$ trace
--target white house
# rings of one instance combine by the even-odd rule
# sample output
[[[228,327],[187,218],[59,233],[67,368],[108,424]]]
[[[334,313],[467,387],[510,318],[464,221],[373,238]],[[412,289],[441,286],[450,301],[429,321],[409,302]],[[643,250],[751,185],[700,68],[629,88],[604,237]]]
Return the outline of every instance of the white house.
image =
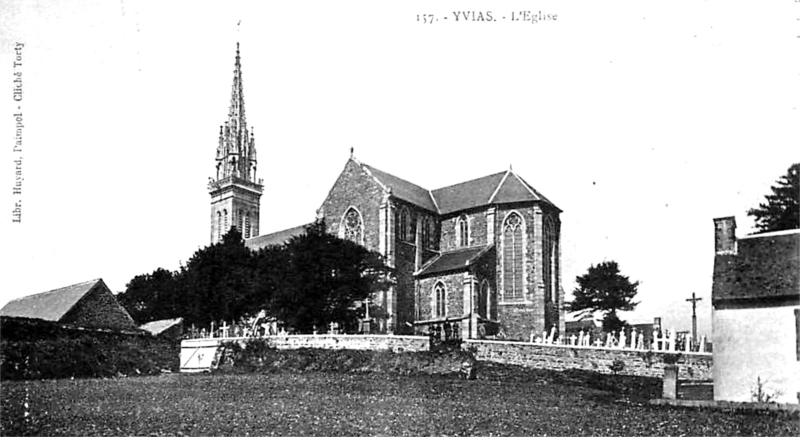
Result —
[[[713,309],[714,399],[732,401],[774,401],[784,403],[798,403],[800,396],[800,229],[765,233],[735,238],[735,217],[715,218],[715,246],[716,250],[712,296]]]

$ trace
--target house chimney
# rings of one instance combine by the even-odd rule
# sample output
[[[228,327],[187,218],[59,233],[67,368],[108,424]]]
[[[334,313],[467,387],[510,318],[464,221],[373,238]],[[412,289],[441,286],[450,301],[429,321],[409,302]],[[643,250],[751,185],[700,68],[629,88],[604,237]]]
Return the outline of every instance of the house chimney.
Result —
[[[736,239],[735,230],[736,228],[735,217],[732,216],[728,217],[718,218],[714,219],[715,231],[715,252],[717,255],[730,254],[736,254]]]

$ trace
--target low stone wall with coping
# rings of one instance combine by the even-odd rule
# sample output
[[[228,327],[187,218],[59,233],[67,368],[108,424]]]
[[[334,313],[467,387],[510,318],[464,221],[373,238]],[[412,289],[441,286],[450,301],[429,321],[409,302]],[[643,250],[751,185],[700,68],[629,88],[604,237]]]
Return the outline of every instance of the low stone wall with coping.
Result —
[[[623,364],[619,374],[663,378],[665,364],[672,361],[679,366],[679,380],[707,381],[712,379],[713,362],[711,353],[689,352],[677,352],[608,348],[602,347],[571,346],[521,342],[482,340],[464,340],[463,347],[473,352],[478,360],[517,365],[533,368],[556,370],[580,369],[612,374],[611,366],[618,360]]]
[[[311,348],[334,349],[373,350],[390,350],[396,353],[403,352],[429,351],[429,337],[417,336],[385,335],[344,335],[318,334],[316,335],[289,335],[283,336],[279,335],[263,337],[269,345],[279,349],[290,349]]]
[[[343,335],[319,334],[317,335],[276,335],[260,337],[214,337],[182,340],[181,345],[180,372],[199,372],[208,371],[215,367],[219,358],[220,346],[224,344],[236,342],[243,344],[255,339],[265,341],[268,345],[277,349],[296,349],[307,348],[330,349],[375,350],[391,351],[395,353],[425,351],[429,350],[429,337],[415,336],[373,335]]]

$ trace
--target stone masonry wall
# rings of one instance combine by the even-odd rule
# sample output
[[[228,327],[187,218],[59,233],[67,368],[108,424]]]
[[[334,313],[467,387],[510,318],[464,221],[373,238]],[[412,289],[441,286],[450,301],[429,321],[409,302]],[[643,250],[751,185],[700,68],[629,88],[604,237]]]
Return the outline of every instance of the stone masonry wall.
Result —
[[[454,250],[459,248],[457,238],[457,230],[459,218],[463,216],[467,217],[469,241],[467,245],[461,245],[465,247],[483,246],[487,244],[487,237],[486,214],[485,209],[471,211],[467,213],[461,213],[444,217],[441,221],[441,235],[440,246],[442,251]]]
[[[440,281],[445,285],[446,295],[446,317],[461,317],[463,314],[463,272],[456,272],[451,274],[446,274],[441,276],[429,277],[419,280],[420,296],[420,320],[428,320],[438,318],[434,316],[434,288],[436,283]]]
[[[429,337],[417,336],[367,335],[290,335],[288,336],[273,336],[265,337],[269,345],[279,349],[291,349],[310,348],[333,349],[376,350],[390,350],[394,352],[406,352],[425,351],[429,350]]]
[[[507,342],[483,340],[466,340],[462,346],[473,352],[478,360],[518,365],[533,368],[556,370],[580,369],[605,373],[612,373],[609,367],[615,360],[620,360],[625,364],[620,374],[654,377],[664,377],[664,360],[667,355],[676,358],[680,373],[679,378],[683,380],[711,380],[713,365],[712,355],[707,353],[671,353],[651,351],[624,350],[605,348],[548,345],[520,342]]]
[[[96,285],[87,296],[80,300],[78,304],[63,317],[60,322],[88,327],[94,327],[116,329],[122,330],[129,329],[135,329],[136,325],[131,317],[128,313],[119,303],[114,295],[106,288],[102,284]]]
[[[322,206],[322,212],[325,219],[328,232],[334,235],[339,235],[339,228],[342,218],[349,207],[355,207],[360,213],[363,221],[364,241],[364,247],[374,251],[380,251],[379,245],[380,219],[379,215],[381,202],[384,194],[382,189],[372,177],[365,173],[363,169],[352,160],[349,160],[339,177],[330,191]]]

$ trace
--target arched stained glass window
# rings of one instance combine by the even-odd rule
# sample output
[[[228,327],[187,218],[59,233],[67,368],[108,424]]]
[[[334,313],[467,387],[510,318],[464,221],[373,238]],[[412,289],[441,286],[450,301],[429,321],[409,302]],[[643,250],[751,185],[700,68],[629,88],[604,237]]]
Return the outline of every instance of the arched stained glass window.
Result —
[[[545,295],[546,302],[557,302],[558,298],[557,263],[557,259],[558,247],[556,226],[552,218],[548,216],[545,220],[544,224],[543,241],[543,252],[545,256],[543,258],[543,269],[545,281],[546,297]]]
[[[457,226],[457,230],[458,234],[457,241],[459,247],[465,247],[469,246],[469,228],[468,219],[466,216],[462,216],[458,219]]]
[[[343,232],[343,238],[358,244],[362,244],[363,232],[363,225],[360,213],[355,208],[351,207],[346,211],[342,222]]]
[[[434,317],[439,318],[446,316],[446,290],[445,285],[441,282],[437,282],[434,288]]]
[[[503,226],[503,299],[507,301],[522,300],[524,297],[524,290],[523,277],[524,273],[523,234],[524,221],[518,213],[511,213],[507,217]]]
[[[410,227],[410,217],[408,209],[405,207],[403,207],[400,212],[398,227],[398,231],[401,241],[409,241]]]

